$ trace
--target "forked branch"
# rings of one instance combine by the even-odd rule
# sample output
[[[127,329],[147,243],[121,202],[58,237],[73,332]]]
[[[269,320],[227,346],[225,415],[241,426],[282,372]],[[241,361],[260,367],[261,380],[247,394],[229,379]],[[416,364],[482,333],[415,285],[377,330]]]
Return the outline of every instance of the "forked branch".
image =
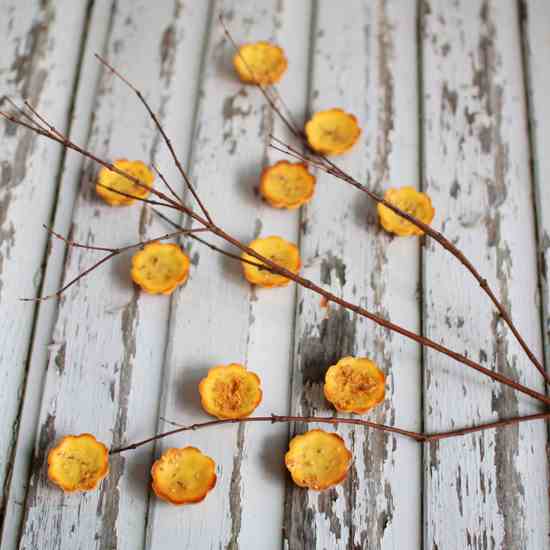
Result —
[[[198,195],[179,159],[175,152],[174,148],[170,139],[164,130],[158,118],[145,99],[140,90],[135,87],[131,82],[122,75],[96,52],[95,56],[100,62],[118,78],[123,82],[136,94],[140,101],[147,111],[161,135],[168,149],[175,164],[187,187],[193,196],[207,220],[212,224],[212,220],[208,211]],[[172,193],[175,194],[171,187],[169,187]]]
[[[119,248],[111,248],[86,244],[74,241],[64,237],[47,226],[43,226],[52,236],[64,242],[68,247],[87,249],[87,250],[108,252],[108,254],[72,279],[56,292],[52,294],[35,298],[22,298],[19,300],[27,302],[42,301],[54,298],[59,298],[65,291],[87,275],[116,256],[127,251],[141,247],[154,242],[176,238],[185,235],[191,236],[196,233],[208,231],[208,228],[201,228],[187,229],[181,228],[174,232],[163,235]]]
[[[394,434],[408,438],[420,443],[428,443],[468,435],[472,433],[515,425],[525,422],[537,420],[545,420],[550,418],[550,412],[535,414],[500,420],[476,426],[433,434],[426,434],[355,418],[320,417],[314,416],[282,416],[273,414],[269,416],[248,417],[238,419],[214,420],[188,425],[183,425],[169,421],[164,421],[179,427],[169,431],[160,433],[154,436],[110,450],[109,454],[113,455],[136,449],[142,446],[167,437],[188,431],[192,431],[227,424],[263,423],[268,422],[272,424],[277,423],[330,424],[337,427],[339,424],[360,426],[364,428]]]

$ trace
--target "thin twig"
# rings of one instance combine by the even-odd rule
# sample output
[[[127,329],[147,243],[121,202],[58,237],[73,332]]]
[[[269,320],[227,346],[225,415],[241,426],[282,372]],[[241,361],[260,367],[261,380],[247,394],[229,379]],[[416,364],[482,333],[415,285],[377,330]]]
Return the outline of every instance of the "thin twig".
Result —
[[[53,133],[63,140],[65,139],[64,135],[60,132],[41,115],[37,111],[30,103],[29,101],[25,100],[24,103],[27,108],[31,111],[33,115],[39,119],[42,123],[44,125]]]
[[[130,450],[134,450],[139,447],[157,440],[173,435],[187,431],[195,431],[199,429],[227,424],[263,422],[278,423],[289,423],[293,422],[330,424],[334,425],[345,424],[357,425],[385,432],[395,433],[415,440],[421,442],[425,440],[425,436],[419,433],[373,422],[365,420],[352,418],[319,417],[285,416],[272,415],[268,416],[249,417],[236,419],[213,420],[189,425],[180,426],[176,429],[161,433],[143,440],[121,447],[109,450],[109,454],[113,455]]]
[[[499,301],[486,278],[482,277],[474,266],[461,250],[457,247],[441,233],[419,219],[379,196],[348,174],[342,171],[334,162],[322,155],[316,156],[327,162],[328,166],[320,162],[315,163],[311,157],[301,153],[281,140],[277,140],[287,148],[287,154],[303,161],[313,163],[320,169],[337,178],[350,184],[364,193],[378,204],[382,204],[420,229],[437,242],[460,262],[475,279],[494,305],[531,362],[543,377],[547,383],[550,383],[550,376],[522,337],[503,304]],[[283,152],[281,148],[273,147]]]
[[[24,109],[20,107],[10,98],[6,96],[5,97],[6,101],[8,101],[13,108],[22,116],[26,118],[32,125],[42,130],[48,130],[40,124],[35,121]]]
[[[275,90],[278,96],[278,93],[273,85],[270,89],[257,81],[255,84],[271,107],[279,116],[281,120],[287,128],[294,136],[299,137],[301,133],[298,127],[291,118],[285,117],[277,105],[275,100],[270,95],[269,90]],[[237,54],[243,62],[252,76],[254,72],[246,60],[242,55],[235,41],[229,31],[223,20],[223,18],[220,13],[219,20],[221,25],[227,38],[228,38]],[[285,104],[285,108],[288,109]]]
[[[303,153],[298,153],[291,147],[283,142],[281,142],[284,147],[280,145],[270,142],[269,146],[273,149],[278,151],[286,155],[315,166],[321,169],[326,169],[327,173],[332,173],[330,168],[327,168],[318,160],[308,156]],[[280,142],[281,141],[271,134],[270,137],[272,140]]]
[[[194,228],[188,229],[180,227],[177,228],[178,230],[174,232],[166,234],[119,248],[111,248],[103,247],[76,242],[65,237],[44,225],[42,226],[51,234],[57,238],[65,242],[68,246],[81,248],[91,250],[122,253],[126,251],[159,241],[166,240],[180,236],[183,234],[187,235],[195,233],[208,232],[209,228]]]
[[[264,264],[261,264],[242,257],[241,255],[234,254],[219,247],[195,235],[192,234],[188,236],[214,251],[232,259],[245,263],[272,273],[277,273]],[[182,227],[163,214],[155,208],[150,208],[154,213],[169,224],[175,228],[182,229]]]
[[[81,147],[70,140],[65,136],[59,137],[51,131],[43,129],[39,129],[3,111],[0,111],[0,116],[15,124],[28,128],[36,133],[60,144],[67,148],[72,150],[91,160],[128,179],[134,183],[139,187],[146,189],[151,193],[164,200],[170,204],[155,203],[160,206],[164,206],[183,210],[187,213],[190,209],[174,200],[155,188],[147,186],[143,182],[133,175],[122,170],[110,162],[97,156],[89,151]],[[147,199],[122,192],[104,185],[97,182],[96,184],[118,194],[144,202],[152,203]]]
[[[476,426],[469,427],[441,433],[427,434],[425,439],[427,442],[436,441],[453,437],[467,435],[473,433],[490,429],[495,429],[535,420],[548,420],[550,417],[550,412],[544,412],[540,413],[500,420]]]
[[[52,235],[61,240],[71,247],[80,248],[97,251],[104,251],[110,253],[79,274],[56,292],[52,294],[33,298],[21,298],[20,300],[26,302],[38,302],[60,297],[62,293],[94,270],[121,253],[155,242],[165,240],[186,234],[191,235],[197,232],[203,232],[210,231],[206,228],[182,229],[174,232],[119,248],[113,248],[101,247],[73,241],[63,236],[44,225],[43,227]]]
[[[140,90],[135,87],[131,82],[109,64],[106,60],[96,53],[95,57],[117,77],[129,87],[137,96],[146,109],[157,128],[161,134],[169,150],[175,164],[186,184],[207,220],[212,224],[212,220],[208,211],[198,195],[188,176],[175,152],[171,141],[165,132],[158,118],[145,99]]]
[[[311,423],[330,424],[336,426],[341,424],[350,425],[355,425],[384,432],[397,434],[421,443],[425,443],[469,435],[469,434],[490,429],[495,429],[535,420],[546,420],[550,418],[550,411],[500,420],[473,427],[468,427],[450,431],[432,434],[426,434],[356,418],[346,418],[330,417],[273,415],[235,419],[213,420],[189,425],[185,425],[160,417],[162,421],[177,427],[172,430],[160,433],[143,440],[110,450],[109,454],[113,455],[132,450],[147,444],[179,433],[227,424],[262,422],[277,423]]]
[[[155,171],[161,180],[165,185],[172,195],[179,203],[183,203],[183,201],[168,182],[164,176],[160,171],[156,164],[152,163],[152,166]]]
[[[82,272],[54,293],[49,295],[41,296],[34,298],[20,298],[20,301],[27,302],[37,302],[46,301],[54,298],[58,298],[69,288],[90,273],[99,267],[103,264],[110,260],[118,254],[118,252],[112,252],[104,257]]]
[[[328,167],[319,162],[315,163],[317,167],[335,177],[349,183],[365,193],[374,201],[387,207],[397,214],[403,217],[421,229],[455,257],[470,272],[493,303],[530,360],[547,382],[550,383],[550,376],[528,346],[516,327],[506,309],[497,298],[486,279],[482,277],[473,265],[459,249],[447,239],[444,235],[410,214],[400,209],[376,194],[340,169],[326,157],[321,157],[331,163]],[[287,144],[281,140],[272,136],[275,141],[287,149],[287,153],[300,160],[312,163],[313,159]],[[282,148],[272,145],[276,149],[285,152]]]
[[[38,127],[35,122],[30,119],[31,122],[26,122],[5,111],[0,111],[0,116],[11,122],[15,124],[29,129],[40,135],[47,137],[56,141],[63,144],[63,141],[51,136],[51,132],[47,129],[42,127]],[[28,118],[28,116],[25,117]]]
[[[44,224],[43,223],[43,228],[49,233],[56,238],[65,242],[68,246],[78,248],[82,248],[90,250],[109,252],[115,252],[119,249],[85,244],[76,242],[63,236]]]
[[[116,189],[104,184],[97,181],[95,185],[111,192],[130,199],[139,200],[147,204],[157,206],[161,206],[169,208],[174,208],[179,210],[178,206],[174,204],[165,203],[142,197]]]

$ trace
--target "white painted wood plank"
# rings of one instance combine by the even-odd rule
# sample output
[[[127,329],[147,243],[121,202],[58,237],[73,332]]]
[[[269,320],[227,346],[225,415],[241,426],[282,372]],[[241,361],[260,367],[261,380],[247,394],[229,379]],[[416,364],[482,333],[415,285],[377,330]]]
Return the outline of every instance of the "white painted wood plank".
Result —
[[[127,457],[117,457],[111,460],[111,473],[98,492],[82,495],[64,495],[45,481],[44,459],[47,449],[55,439],[69,433],[91,432],[111,446],[155,430],[169,308],[169,297],[143,295],[133,288],[129,276],[129,258],[121,258],[71,289],[60,302],[43,399],[35,470],[27,498],[27,507],[21,547],[62,548],[137,548],[144,545],[145,524],[150,478],[151,448],[144,448]],[[106,53],[107,57],[141,88],[154,109],[162,113],[178,147],[185,146],[189,138],[188,129],[195,101],[194,73],[198,71],[207,6],[199,5],[186,8],[176,1],[158,4],[129,2],[117,3]],[[89,147],[114,159],[122,156],[165,164],[167,156],[161,149],[148,116],[130,91],[104,74],[98,90]],[[100,203],[89,184],[96,170],[88,164],[73,216],[73,235],[76,240],[121,245],[158,234],[164,229],[138,205],[123,209],[114,209]],[[66,281],[94,260],[90,253],[74,250],[69,254],[65,275]],[[176,63],[185,65],[185,71],[175,72]],[[175,171],[167,168],[165,173],[174,180]]]
[[[252,289],[243,278],[241,266],[194,245],[190,247],[195,266],[186,289],[177,295],[173,308],[163,396],[162,416],[181,422],[205,421],[208,417],[200,407],[197,384],[211,366],[222,363],[243,362],[261,377],[265,400],[257,410],[258,414],[288,411],[289,358],[291,353],[295,292],[294,286],[270,290]],[[166,548],[178,541],[182,548],[242,547],[280,548],[285,475],[283,467],[287,427],[264,425],[255,427],[228,426],[171,438],[162,442],[156,454],[170,446],[195,445],[217,461],[218,481],[215,489],[200,506],[175,509],[156,499],[151,500],[148,548]],[[272,118],[260,94],[255,88],[241,84],[232,70],[233,49],[223,36],[223,30],[213,18],[205,60],[193,153],[190,165],[193,178],[218,224],[246,242],[258,235],[279,234],[295,241],[299,215],[295,212],[274,211],[262,204],[255,191],[267,153],[267,140]],[[214,2],[213,14],[222,13],[239,42],[276,39],[288,51],[290,67],[282,88],[292,107],[303,106],[306,95],[306,51],[301,35],[307,27],[308,4],[281,4],[277,2]]]
[[[20,420],[19,432],[13,462],[13,472],[6,504],[5,518],[0,547],[8,549],[16,548],[19,537],[25,499],[32,463],[40,407],[49,353],[49,346],[56,318],[58,303],[54,299],[39,303],[32,345],[29,355],[28,375]],[[109,29],[111,2],[107,0],[95,3],[88,17],[86,35],[82,37],[86,42],[81,55],[85,61],[81,67],[71,123],[71,139],[78,143],[86,143],[91,123],[91,115],[95,102],[95,93],[100,73],[100,64],[93,60],[93,52],[101,52]],[[70,154],[63,160],[63,170],[59,185],[57,205],[53,225],[58,232],[65,235],[69,233],[72,220],[73,210],[78,191],[78,183],[84,162],[80,155]],[[60,288],[65,257],[57,243],[55,253],[49,255],[44,274],[43,288],[50,289]]]
[[[520,38],[515,1],[451,2],[431,0],[423,3],[423,35],[424,185],[434,202],[437,213],[434,223],[466,253],[498,292],[528,342],[541,357],[540,319],[537,307],[537,272]],[[532,423],[431,445],[425,456],[425,548],[540,548],[547,547],[548,519],[546,433],[543,423]],[[431,243],[424,248],[424,319],[426,335],[538,390],[543,390],[542,380],[474,282],[448,253]],[[535,411],[535,405],[434,353],[425,352],[425,429],[432,432]]]
[[[36,295],[42,279],[41,263],[44,257],[47,235],[40,225],[49,221],[55,199],[60,151],[46,142],[38,140],[25,131],[1,122],[2,146],[0,153],[0,398],[2,409],[0,424],[0,486],[5,487],[11,473],[11,460],[18,429],[18,417],[26,380],[27,357],[35,312],[35,305],[21,303],[18,298]],[[79,50],[80,38],[85,21],[86,3],[65,1],[55,3],[32,1],[27,2],[5,1],[0,7],[0,33],[3,38],[0,50],[0,98],[6,95],[15,100],[26,98],[41,109],[47,109],[58,122],[61,129],[66,127]],[[0,509],[4,510],[6,494],[0,496]],[[2,101],[2,109],[10,109],[7,102]],[[66,40],[74,45],[71,49],[66,49]]]
[[[336,162],[380,193],[390,186],[418,185],[417,150],[418,133],[416,67],[415,5],[396,2],[347,2],[345,11],[338,3],[320,2],[313,27],[311,112],[337,106],[356,114],[365,132],[354,150]],[[420,449],[414,442],[342,426],[338,429],[354,454],[354,464],[346,483],[323,493],[309,492],[290,486],[287,497],[287,548],[392,548],[417,547],[420,541]],[[392,239],[379,228],[375,209],[363,194],[328,176],[319,174],[316,196],[303,215],[301,241],[305,275],[339,295],[419,331],[419,307],[416,294],[419,276],[419,245],[416,239]],[[366,418],[419,430],[421,419],[420,392],[420,355],[418,347],[334,306],[322,307],[318,296],[299,289],[296,325],[296,350],[292,390],[292,411],[297,414],[334,414],[322,395],[325,369],[347,354],[372,357],[387,374],[387,400]]]
[[[534,168],[534,180],[538,218],[539,271],[542,294],[543,318],[543,329],[547,369],[550,362],[550,215],[550,187],[544,182],[550,168],[550,159],[546,153],[550,142],[550,106],[547,101],[550,96],[550,70],[548,66],[548,53],[550,49],[550,10],[547,2],[539,0],[524,2],[524,33],[526,52],[526,61],[531,111],[530,109]]]
[[[240,479],[241,529],[237,541],[240,548],[282,548],[285,490],[287,474],[284,464],[284,455],[288,448],[289,425],[251,425],[247,427],[242,452],[245,459],[241,462]],[[288,290],[256,289],[250,303],[251,320],[249,330],[247,360],[251,368],[260,369],[264,391],[263,403],[258,410],[259,414],[288,414],[290,399],[291,359],[294,340],[294,327],[296,296],[295,288],[292,284]],[[273,14],[273,29],[269,38],[283,47],[289,61],[289,68],[278,88],[294,119],[303,122],[309,86],[309,39],[311,11],[311,2],[286,3],[278,6]],[[277,235],[298,244],[299,234],[300,211],[279,210],[259,201],[258,197],[254,197],[261,236]],[[282,123],[272,113],[268,125],[276,136],[291,138]],[[262,162],[272,163],[287,157],[269,147],[263,159],[258,159],[258,173]],[[239,35],[241,26],[238,19],[234,23],[235,32]],[[262,37],[258,28],[257,38]]]

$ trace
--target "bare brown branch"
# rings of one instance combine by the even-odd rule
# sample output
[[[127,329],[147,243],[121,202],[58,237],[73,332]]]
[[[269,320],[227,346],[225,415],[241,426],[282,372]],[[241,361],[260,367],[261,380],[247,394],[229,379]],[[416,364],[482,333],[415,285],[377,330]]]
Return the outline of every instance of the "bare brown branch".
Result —
[[[52,294],[34,298],[21,298],[20,300],[26,302],[38,302],[60,297],[62,293],[96,269],[116,256],[126,251],[144,246],[151,243],[178,237],[185,234],[190,235],[200,232],[208,232],[208,228],[182,229],[150,239],[119,248],[110,248],[91,245],[76,242],[64,237],[46,226],[44,227],[50,234],[66,243],[69,247],[88,249],[88,250],[110,252],[107,255],[79,274],[56,292]]]
[[[172,195],[178,202],[183,204],[183,201],[168,182],[162,173],[154,163],[151,165],[161,180],[170,192]]]
[[[373,422],[365,420],[353,418],[318,417],[284,416],[272,415],[268,416],[249,417],[237,419],[214,420],[182,426],[177,428],[128,445],[110,450],[111,455],[135,449],[149,443],[169,436],[188,431],[195,431],[199,429],[227,424],[264,422],[277,423],[290,423],[294,422],[307,423],[318,423],[336,425],[343,424],[356,425],[380,431],[398,434],[415,440],[422,443],[425,439],[425,435],[419,433]]]
[[[128,86],[137,96],[146,109],[161,135],[170,152],[171,156],[187,187],[192,194],[204,215],[211,224],[212,222],[209,212],[201,200],[176,154],[171,141],[165,132],[158,118],[145,99],[141,92],[120,73],[96,52],[95,57],[118,78]]]
[[[428,434],[425,437],[425,441],[430,442],[460,436],[464,436],[469,434],[487,430],[501,428],[526,422],[537,420],[546,420],[550,419],[550,412],[543,412],[539,413],[499,420],[475,426],[440,433]]]
[[[25,106],[29,109],[34,116],[39,119],[42,124],[46,127],[54,134],[63,140],[65,139],[64,135],[60,132],[41,115],[37,111],[26,99],[24,102]]]
[[[259,89],[266,100],[271,107],[278,115],[280,119],[291,133],[296,137],[301,137],[301,132],[297,124],[292,120],[292,116],[286,106],[277,90],[274,86],[269,87],[257,82],[255,86]],[[240,53],[239,48],[220,14],[219,19],[221,25],[224,31],[225,35],[231,43],[233,48],[244,64],[247,68],[250,74],[254,75],[254,72],[245,58]],[[287,111],[287,117],[281,110],[276,103],[276,98],[280,99],[281,103]],[[273,98],[271,94],[275,96]]]
[[[19,113],[19,115],[27,119],[28,122],[37,128],[43,130],[47,130],[47,128],[42,126],[41,124],[36,122],[30,114],[26,112],[23,108],[19,107],[10,97],[5,96],[5,100]]]
[[[234,254],[215,245],[195,235],[190,234],[189,237],[214,251],[232,259],[263,269],[272,273],[277,273],[264,264],[262,264],[252,261],[237,254]],[[151,208],[155,214],[161,218],[173,227],[182,230],[183,228],[171,220],[156,209],[155,208]]]
[[[143,440],[110,450],[111,455],[137,449],[139,447],[172,435],[227,424],[263,422],[276,423],[300,423],[307,424],[311,423],[330,424],[336,426],[341,424],[358,426],[388,433],[394,433],[421,443],[425,443],[464,436],[481,431],[500,428],[536,420],[546,420],[550,418],[550,411],[534,414],[504,419],[476,426],[433,434],[426,434],[360,419],[354,418],[322,417],[310,416],[283,416],[277,415],[252,417],[224,420],[214,420],[188,425],[184,425],[161,418],[161,420],[177,427],[176,429],[161,433]]]
[[[95,263],[90,267],[80,273],[57,291],[55,293],[34,298],[20,298],[20,301],[27,302],[39,302],[49,300],[55,298],[59,298],[63,293],[80,280],[93,271],[116,256],[119,252],[112,252],[104,257],[100,260]]]

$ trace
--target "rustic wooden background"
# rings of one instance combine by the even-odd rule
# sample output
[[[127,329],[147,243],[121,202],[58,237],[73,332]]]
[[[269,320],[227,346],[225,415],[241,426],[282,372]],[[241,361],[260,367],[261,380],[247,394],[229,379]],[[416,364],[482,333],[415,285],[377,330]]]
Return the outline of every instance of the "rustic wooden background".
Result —
[[[55,290],[97,257],[50,242],[42,223],[90,243],[122,246],[166,229],[144,208],[115,209],[99,203],[91,189],[96,167],[23,130],[0,124],[0,466],[2,549],[197,549],[201,548],[544,549],[549,543],[548,429],[542,422],[421,446],[395,436],[339,427],[355,457],[346,483],[321,495],[292,487],[281,463],[291,433],[285,425],[227,426],[173,438],[112,459],[111,474],[96,493],[65,496],[45,479],[44,458],[52,442],[66,434],[90,431],[110,446],[135,440],[166,428],[160,417],[186,422],[205,420],[197,395],[197,382],[214,363],[240,361],[262,376],[265,399],[257,413],[331,413],[321,394],[324,369],[345,353],[375,357],[388,376],[387,401],[367,417],[416,430],[438,431],[537,410],[530,400],[507,391],[451,361],[334,307],[322,307],[318,296],[301,289],[255,290],[245,283],[238,265],[186,242],[194,265],[188,284],[168,298],[141,294],[128,281],[129,258],[119,259],[71,289],[62,299],[33,306],[17,299]],[[344,2],[292,0],[0,0],[0,95],[28,98],[76,141],[105,156],[134,158],[159,164],[175,184],[181,184],[145,112],[127,89],[104,73],[92,54],[102,53],[142,89],[176,143],[178,151],[219,223],[246,242],[258,235],[278,234],[301,244],[305,275],[329,288],[543,392],[543,383],[477,286],[453,258],[428,241],[392,238],[378,228],[375,211],[362,194],[321,173],[313,202],[299,212],[280,212],[263,205],[254,192],[262,166],[279,158],[268,146],[269,130],[284,135],[256,89],[238,83],[231,66],[232,51],[214,15],[222,12],[239,42],[263,39],[281,43],[291,63],[279,89],[298,119],[318,109],[338,106],[357,114],[364,129],[360,144],[340,164],[380,193],[389,186],[414,185],[430,193],[437,211],[434,223],[470,257],[497,290],[537,356],[550,360],[548,264],[550,260],[550,103],[550,5],[547,0],[353,0]],[[149,490],[149,467],[164,447],[195,444],[218,461],[218,486],[201,505],[178,508],[159,502]]]

